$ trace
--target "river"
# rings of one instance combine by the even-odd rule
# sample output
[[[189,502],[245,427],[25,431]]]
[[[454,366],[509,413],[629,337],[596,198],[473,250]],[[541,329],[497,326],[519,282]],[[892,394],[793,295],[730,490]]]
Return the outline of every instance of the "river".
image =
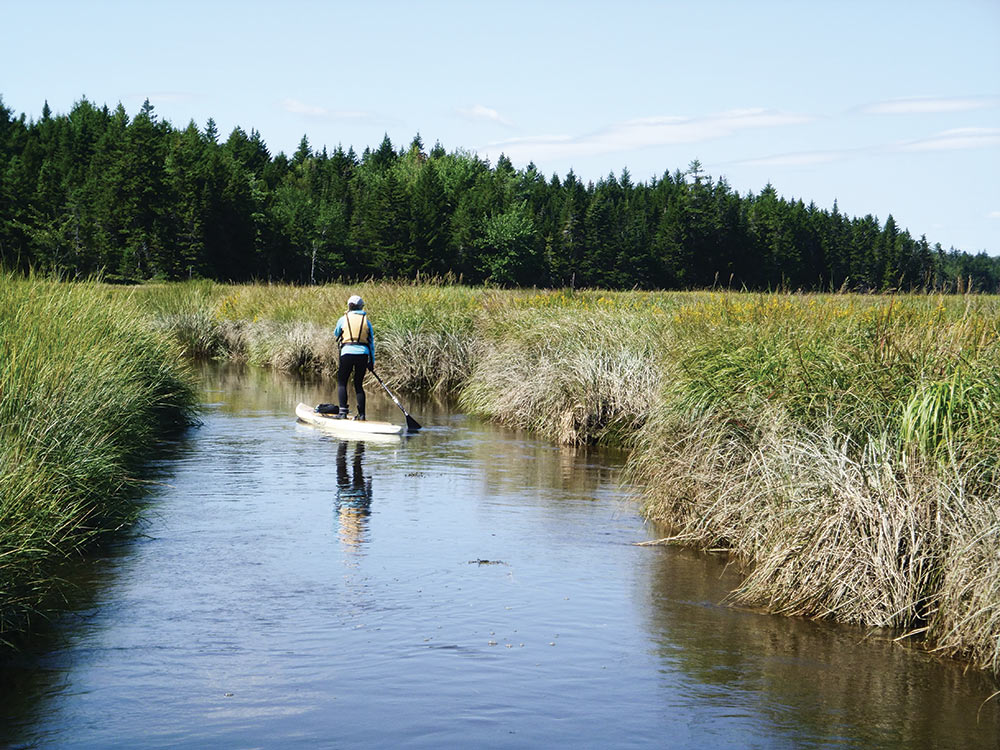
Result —
[[[721,560],[683,550],[633,545],[659,534],[642,521],[620,475],[621,455],[601,450],[573,451],[470,418],[440,404],[414,404],[410,411],[427,427],[418,434],[393,443],[343,442],[293,420],[296,402],[332,401],[331,387],[264,371],[208,366],[203,371],[206,404],[201,426],[191,429],[151,468],[143,521],[120,541],[75,568],[72,608],[40,643],[0,671],[0,744],[16,748],[618,747],[879,748],[997,748],[1000,717],[992,679],[860,630],[769,615],[720,604],[737,579]],[[369,389],[370,418],[402,420],[391,400]]]

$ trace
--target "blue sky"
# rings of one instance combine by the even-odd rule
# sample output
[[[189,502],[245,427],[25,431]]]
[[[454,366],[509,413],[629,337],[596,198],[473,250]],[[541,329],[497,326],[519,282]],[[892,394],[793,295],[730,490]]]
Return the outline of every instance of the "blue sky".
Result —
[[[783,0],[672,2],[317,2],[60,2],[0,0],[5,39],[0,48],[0,95],[9,108],[37,119],[45,99],[56,113],[68,112],[81,97],[136,113],[146,97],[177,128],[213,117],[224,137],[236,126],[259,130],[272,152],[293,153],[304,133],[314,147],[376,147],[386,132],[398,148],[419,132],[426,144],[472,150],[493,161],[504,151],[519,168],[532,160],[546,175],[570,171],[589,181],[628,168],[635,182],[684,168],[694,159],[744,194],[772,183],[780,194],[856,215],[894,216],[898,224],[947,247],[1000,254],[1000,0],[843,0],[835,3]]]

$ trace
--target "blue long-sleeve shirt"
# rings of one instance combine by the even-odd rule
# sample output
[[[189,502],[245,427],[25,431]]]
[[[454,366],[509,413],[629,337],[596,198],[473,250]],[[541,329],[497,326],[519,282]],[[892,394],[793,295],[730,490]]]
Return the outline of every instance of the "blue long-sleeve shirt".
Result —
[[[367,354],[370,358],[370,362],[374,367],[374,337],[373,328],[364,310],[356,310],[352,312],[363,314],[365,317],[365,323],[368,327],[368,345],[357,343],[348,343],[343,345],[341,349],[341,354]],[[335,327],[334,334],[338,339],[342,334],[346,325],[346,315],[340,317]]]

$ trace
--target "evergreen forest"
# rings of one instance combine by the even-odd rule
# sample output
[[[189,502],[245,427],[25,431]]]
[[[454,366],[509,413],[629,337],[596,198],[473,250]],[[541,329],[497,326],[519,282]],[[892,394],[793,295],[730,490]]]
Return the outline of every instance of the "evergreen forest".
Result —
[[[376,148],[315,150],[304,135],[294,155],[271,154],[259,131],[237,128],[222,138],[213,121],[178,129],[156,115],[148,100],[132,118],[123,107],[98,106],[83,97],[66,116],[53,114],[46,103],[38,122],[17,116],[0,101],[0,266],[12,270],[36,269],[70,279],[101,274],[108,281],[203,278],[311,283],[368,278],[452,278],[469,284],[624,289],[730,288],[877,291],[923,289],[997,291],[1000,286],[1000,258],[930,245],[888,217],[853,217],[779,194],[772,185],[741,196],[724,179],[705,174],[698,162],[645,182],[635,182],[627,170],[585,183],[574,174],[543,176],[532,163],[520,171],[502,154],[494,165],[470,152],[426,146],[419,135],[399,148],[386,135]]]

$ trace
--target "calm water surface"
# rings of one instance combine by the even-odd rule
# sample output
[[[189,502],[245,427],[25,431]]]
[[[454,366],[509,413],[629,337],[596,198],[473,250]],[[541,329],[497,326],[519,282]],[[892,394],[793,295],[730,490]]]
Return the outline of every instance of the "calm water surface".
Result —
[[[684,551],[631,545],[654,536],[619,483],[620,456],[602,452],[574,453],[425,403],[411,410],[428,428],[396,443],[344,442],[294,422],[294,404],[332,400],[330,387],[257,371],[207,368],[204,424],[186,435],[162,463],[143,523],[128,539],[81,568],[76,606],[42,648],[0,671],[0,745],[43,748],[528,747],[997,748],[1000,720],[992,681],[855,630],[763,615],[718,604],[735,582],[719,561]],[[369,391],[371,417],[400,420],[392,402]]]

